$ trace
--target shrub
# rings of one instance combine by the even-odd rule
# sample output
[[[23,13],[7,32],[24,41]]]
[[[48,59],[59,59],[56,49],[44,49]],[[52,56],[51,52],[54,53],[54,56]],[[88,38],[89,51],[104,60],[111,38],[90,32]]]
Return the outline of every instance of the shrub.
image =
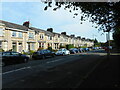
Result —
[[[40,47],[39,47],[37,51],[45,49]]]
[[[87,46],[81,46],[81,48],[87,48]]]
[[[0,47],[0,52],[4,52],[5,51],[1,48]]]
[[[60,45],[60,48],[66,48],[66,46]]]
[[[66,44],[66,49],[68,49],[68,50],[75,47],[73,46],[75,45],[69,44],[67,46]]]
[[[52,51],[52,47],[48,47],[48,50]]]
[[[33,50],[29,50],[28,54],[31,55],[36,51]]]

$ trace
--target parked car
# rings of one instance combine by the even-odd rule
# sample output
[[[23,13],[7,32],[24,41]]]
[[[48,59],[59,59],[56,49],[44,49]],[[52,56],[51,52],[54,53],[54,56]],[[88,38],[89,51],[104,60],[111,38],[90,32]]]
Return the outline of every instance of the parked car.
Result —
[[[54,54],[59,55],[69,55],[70,53],[70,51],[65,48],[62,48],[60,49]]]
[[[20,63],[24,62],[24,63],[28,62],[29,58],[29,57],[23,54],[16,52],[10,51],[6,51],[8,52],[2,52],[2,64],[1,62],[2,66],[4,66],[10,64]]]
[[[76,54],[76,51],[73,49],[68,50],[70,51],[70,54]]]
[[[44,50],[40,50],[36,52],[33,53],[32,58],[35,59],[44,59],[48,57],[54,57],[55,55],[55,53],[49,50],[45,49]]]
[[[79,52],[84,52],[84,49],[83,48],[79,48]]]
[[[71,48],[70,51],[71,53],[76,54],[74,53],[79,53],[79,49],[75,48]]]

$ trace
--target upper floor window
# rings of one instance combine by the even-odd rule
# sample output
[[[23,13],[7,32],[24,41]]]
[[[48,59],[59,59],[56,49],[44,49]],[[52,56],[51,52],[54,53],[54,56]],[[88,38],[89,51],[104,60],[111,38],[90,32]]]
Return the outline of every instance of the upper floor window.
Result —
[[[18,37],[22,38],[23,36],[22,32],[19,32],[18,35]]]
[[[0,40],[0,50],[2,47],[2,42]]]
[[[34,33],[31,33],[30,31],[29,35],[29,39],[34,39]]]
[[[16,37],[17,36],[17,32],[16,31],[12,31],[12,37]]]
[[[52,36],[48,36],[48,40],[52,40]]]
[[[40,39],[43,39],[44,38],[43,34],[40,34]]]
[[[0,28],[0,36],[4,36],[4,29],[2,28]]]

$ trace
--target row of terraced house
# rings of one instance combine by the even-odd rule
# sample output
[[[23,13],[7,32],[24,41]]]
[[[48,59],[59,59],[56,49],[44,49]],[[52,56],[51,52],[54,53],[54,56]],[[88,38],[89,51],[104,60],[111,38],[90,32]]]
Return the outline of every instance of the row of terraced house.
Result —
[[[50,28],[46,30],[38,29],[39,28],[30,27],[30,24],[28,20],[28,22],[24,22],[23,25],[20,25],[13,23],[1,20],[0,21],[0,48],[1,48],[5,51],[14,50],[12,51],[22,52],[24,50],[26,52],[30,50],[34,50],[35,51],[39,49],[40,48],[47,49],[48,47],[52,47],[52,49],[57,50],[61,47],[59,46],[64,46],[70,44],[74,45],[74,47],[78,47],[83,46],[92,47],[94,44],[93,40],[83,38],[79,37],[81,36],[75,37],[75,35],[66,35],[66,32],[61,32],[61,34],[53,32],[53,29]]]

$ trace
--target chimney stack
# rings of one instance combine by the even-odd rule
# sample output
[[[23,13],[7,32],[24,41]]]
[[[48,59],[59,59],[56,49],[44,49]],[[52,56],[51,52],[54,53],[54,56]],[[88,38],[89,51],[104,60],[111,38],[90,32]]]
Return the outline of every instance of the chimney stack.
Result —
[[[52,32],[53,32],[53,28],[48,28],[47,31]]]
[[[81,39],[81,36],[77,36],[77,38]]]
[[[74,37],[76,36],[73,34],[69,36]]]
[[[23,23],[23,26],[25,26],[29,28],[30,23],[31,22],[27,21]]]
[[[66,35],[66,32],[61,32],[61,34]]]

